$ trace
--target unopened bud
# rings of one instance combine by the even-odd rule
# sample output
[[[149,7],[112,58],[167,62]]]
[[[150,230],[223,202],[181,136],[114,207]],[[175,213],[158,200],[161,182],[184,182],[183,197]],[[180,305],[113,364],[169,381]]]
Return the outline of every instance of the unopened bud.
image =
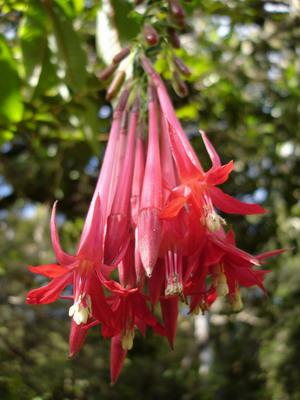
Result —
[[[118,66],[117,64],[113,63],[112,63],[102,71],[99,73],[98,77],[101,82],[104,82],[108,80],[114,73]]]
[[[150,61],[150,60],[145,57],[142,57],[142,65],[145,71],[150,77],[156,72]]]
[[[181,78],[179,73],[177,72],[179,71],[174,71],[172,75],[172,85],[174,89],[178,96],[183,97],[187,96],[188,92],[187,86],[186,85]]]
[[[111,101],[118,93],[125,79],[125,71],[121,70],[116,73],[116,74],[107,91],[106,98],[107,101]]]
[[[122,111],[124,110],[127,103],[127,102],[129,95],[129,90],[127,89],[125,89],[122,93],[117,104],[116,109],[115,107],[115,112]]]
[[[178,34],[176,30],[172,28],[170,28],[169,31],[170,39],[173,47],[177,49],[181,48],[180,47],[180,39]]]
[[[170,9],[173,16],[174,16],[176,20],[180,20],[184,18],[185,16],[184,10],[183,9],[179,3],[178,4],[177,0],[169,0]]]
[[[131,46],[132,45],[130,45],[121,50],[113,59],[113,63],[118,64],[124,59],[127,57],[130,52]]]
[[[150,46],[154,46],[158,44],[159,38],[157,33],[155,29],[150,24],[146,23],[144,27],[144,35],[147,42]]]
[[[187,77],[189,77],[191,74],[188,68],[184,63],[178,56],[174,55],[173,59],[175,64],[180,72]]]

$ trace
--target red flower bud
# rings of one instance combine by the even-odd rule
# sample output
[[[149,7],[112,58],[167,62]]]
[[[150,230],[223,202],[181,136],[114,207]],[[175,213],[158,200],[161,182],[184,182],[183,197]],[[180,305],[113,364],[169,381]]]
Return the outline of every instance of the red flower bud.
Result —
[[[180,41],[179,36],[176,30],[171,28],[170,30],[169,28],[170,39],[172,44],[174,48],[179,49],[180,47]]]
[[[156,31],[150,24],[146,23],[144,27],[144,35],[147,42],[150,46],[154,46],[158,44],[158,39],[159,41],[158,35]]]
[[[114,73],[118,66],[117,64],[113,63],[111,64],[98,74],[97,74],[100,81],[103,82],[107,81]]]
[[[118,93],[125,79],[125,71],[121,70],[119,71],[118,71],[110,85],[107,91],[106,98],[107,101],[111,101]]]
[[[127,57],[130,52],[131,46],[128,46],[124,48],[113,58],[113,63],[118,64],[124,59]]]
[[[183,62],[180,58],[175,55],[174,55],[173,59],[178,69],[181,73],[187,77],[189,77],[191,74],[188,68]]]
[[[184,10],[183,9],[179,3],[178,4],[177,0],[169,0],[169,4],[172,15],[178,20],[179,19],[183,19],[185,16]]]

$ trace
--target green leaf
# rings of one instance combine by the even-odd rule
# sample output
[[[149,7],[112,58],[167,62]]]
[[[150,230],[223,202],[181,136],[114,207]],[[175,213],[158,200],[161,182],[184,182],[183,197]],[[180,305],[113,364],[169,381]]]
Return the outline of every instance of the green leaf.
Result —
[[[97,112],[99,107],[91,99],[85,98],[81,103],[84,107],[82,115],[82,128],[87,140],[89,141],[92,146],[94,153],[98,155],[99,149],[99,145],[96,139],[99,129],[99,121]]]
[[[84,88],[87,74],[86,69],[86,65],[87,59],[86,54],[81,47],[81,42],[75,31],[73,30],[72,21],[63,11],[58,5],[54,3],[51,6],[47,1],[44,2],[52,22],[54,33],[60,54],[66,65],[66,80],[69,87],[74,91],[78,93]]]
[[[121,42],[125,43],[132,39],[136,37],[140,31],[140,27],[133,19],[129,18],[129,15],[132,10],[132,5],[129,4],[129,2],[122,0],[111,0],[115,14],[114,15],[114,21],[119,34],[119,38]]]
[[[28,7],[25,18],[20,26],[18,34],[21,40],[21,45],[23,57],[24,74],[27,82],[33,88],[37,86],[40,78],[43,63],[46,55],[47,47],[47,15],[45,9],[39,0],[33,0]]]
[[[0,80],[0,124],[3,124],[19,122],[22,118],[23,108],[23,104],[21,100],[19,75],[18,77],[16,62],[12,55],[11,51],[6,42],[4,38],[0,35],[0,76],[2,77]]]

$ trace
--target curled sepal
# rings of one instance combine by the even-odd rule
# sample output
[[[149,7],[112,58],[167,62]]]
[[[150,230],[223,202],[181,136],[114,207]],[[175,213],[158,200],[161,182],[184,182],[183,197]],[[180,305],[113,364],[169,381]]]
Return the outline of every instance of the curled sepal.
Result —
[[[218,154],[212,144],[207,137],[205,133],[205,132],[200,130],[201,135],[207,151],[212,162],[213,166],[211,170],[217,168],[221,167],[221,162]]]
[[[53,279],[49,284],[40,288],[30,291],[27,296],[26,302],[33,305],[46,304],[56,301],[62,291],[65,287],[73,282],[73,275],[72,271],[71,271],[63,275]]]
[[[74,263],[77,259],[76,257],[68,254],[64,252],[61,248],[57,232],[56,221],[56,207],[57,201],[56,201],[53,206],[53,207],[51,215],[51,221],[50,225],[51,231],[51,235],[52,243],[57,260],[59,264],[64,265],[68,265]]]
[[[221,210],[227,213],[232,214],[250,215],[253,214],[262,214],[268,212],[260,206],[256,204],[250,204],[242,202],[226,194],[220,189],[215,187],[210,187],[210,194],[214,205]]]

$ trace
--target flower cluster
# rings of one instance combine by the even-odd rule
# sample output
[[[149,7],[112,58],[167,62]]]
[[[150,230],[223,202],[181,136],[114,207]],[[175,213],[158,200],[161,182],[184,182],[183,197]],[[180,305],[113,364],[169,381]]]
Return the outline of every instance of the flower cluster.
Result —
[[[233,168],[233,162],[222,165],[219,156],[204,132],[200,132],[213,166],[208,171],[204,171],[176,116],[163,82],[147,58],[142,57],[141,62],[149,80],[147,95],[147,113],[142,113],[139,95],[125,88],[115,109],[108,143],[100,174],[87,216],[76,254],[71,256],[62,250],[59,242],[55,219],[56,203],[53,208],[51,219],[52,242],[58,263],[29,268],[33,272],[52,279],[49,284],[29,292],[27,302],[34,305],[52,303],[59,297],[73,300],[69,313],[72,318],[70,337],[70,357],[74,356],[82,345],[90,327],[101,324],[101,333],[104,338],[111,338],[111,382],[115,382],[118,377],[128,350],[132,349],[135,332],[138,328],[144,337],[147,325],[156,333],[166,337],[173,348],[178,312],[178,302],[183,301],[190,306],[190,313],[206,312],[218,296],[226,297],[235,312],[242,307],[240,287],[258,286],[263,290],[263,275],[269,271],[258,269],[261,260],[279,252],[272,252],[254,257],[236,247],[232,229],[224,230],[225,220],[217,213],[216,208],[226,213],[251,214],[260,214],[266,211],[258,205],[243,203],[224,193],[218,186],[227,180]],[[69,296],[61,294],[65,287],[73,283],[73,294]],[[161,309],[161,321],[153,314],[159,302]]]

